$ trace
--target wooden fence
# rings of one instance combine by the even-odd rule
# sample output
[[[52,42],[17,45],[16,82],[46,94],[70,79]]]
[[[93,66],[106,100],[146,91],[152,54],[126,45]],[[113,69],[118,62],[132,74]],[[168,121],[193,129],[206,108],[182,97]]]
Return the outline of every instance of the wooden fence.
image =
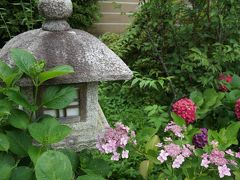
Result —
[[[91,28],[90,31],[95,34],[98,35],[102,34],[106,32],[110,32],[119,33],[123,32],[130,23],[132,19],[131,16],[133,12],[137,11],[138,7],[139,0],[103,0],[99,1],[101,13],[101,17],[99,22],[95,23]]]

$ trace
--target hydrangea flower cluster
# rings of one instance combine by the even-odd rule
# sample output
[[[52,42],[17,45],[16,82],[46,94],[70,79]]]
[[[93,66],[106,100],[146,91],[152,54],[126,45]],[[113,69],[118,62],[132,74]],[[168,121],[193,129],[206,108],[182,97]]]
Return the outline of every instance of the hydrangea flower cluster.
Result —
[[[176,102],[172,105],[172,111],[185,120],[187,124],[193,123],[196,119],[196,110],[197,108],[193,101],[187,98],[182,98],[184,99],[181,99]]]
[[[231,176],[230,167],[229,169],[227,165],[230,165],[237,166],[237,165],[236,161],[231,159],[232,158],[236,157],[237,159],[238,153],[233,152],[231,149],[224,151],[220,151],[217,147],[217,143],[215,142],[210,143],[213,145],[213,149],[210,154],[206,153],[201,156],[202,157],[201,166],[202,166],[208,169],[209,165],[213,165],[217,166],[220,179],[221,178],[223,178],[225,176]],[[228,157],[226,156],[230,156],[230,158]],[[230,159],[232,160],[229,160]]]
[[[194,144],[196,148],[202,148],[206,145],[208,144],[208,130],[205,128],[200,128],[201,132],[201,133],[194,135],[193,140],[193,144]]]
[[[232,76],[228,75],[220,74],[218,79],[222,81],[225,81],[227,83],[231,83],[232,79]],[[226,92],[230,90],[225,86],[227,85],[222,84],[219,86],[219,90],[223,92]]]
[[[194,146],[193,146],[189,144],[185,144],[181,146],[177,144],[174,143],[171,137],[166,137],[165,139],[164,137],[165,144],[160,143],[155,146],[157,146],[160,148],[161,148],[159,155],[157,158],[161,163],[163,163],[168,160],[168,156],[169,157],[173,160],[172,165],[173,168],[179,168],[185,160],[185,158],[187,158],[191,156],[193,154]],[[166,132],[168,131],[172,132],[175,136],[179,138],[183,138],[184,137],[183,133],[186,129],[186,127],[182,127],[177,125],[172,121],[169,123],[168,123],[164,131]]]
[[[104,134],[103,138],[99,138],[97,143],[96,146],[99,151],[103,153],[110,154],[112,154],[111,160],[117,161],[121,158],[126,159],[128,158],[128,154],[129,152],[126,148],[127,144],[130,142],[134,144],[136,144],[135,136],[136,136],[134,131],[130,131],[129,127],[126,126],[121,123],[116,123],[114,128],[107,127]]]
[[[236,102],[235,107],[235,114],[238,120],[240,120],[240,100],[239,98]]]
[[[164,132],[170,131],[171,132],[175,134],[175,136],[182,138],[184,137],[183,133],[181,132],[185,130],[185,127],[182,127],[177,125],[172,121],[169,123],[168,123],[164,130]]]
[[[169,157],[173,160],[172,167],[175,168],[180,168],[181,164],[182,165],[186,158],[190,157],[193,153],[191,152],[194,150],[194,146],[189,145],[191,144],[186,144],[181,147],[180,145],[175,144],[172,142],[169,143],[171,144],[162,145],[164,144],[158,144],[157,146],[161,148],[159,156],[156,158],[162,163],[168,160],[168,156]]]

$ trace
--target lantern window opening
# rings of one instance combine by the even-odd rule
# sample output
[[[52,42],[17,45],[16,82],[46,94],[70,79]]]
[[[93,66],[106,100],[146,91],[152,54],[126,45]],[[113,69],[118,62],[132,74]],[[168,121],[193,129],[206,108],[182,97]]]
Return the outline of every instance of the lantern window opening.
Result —
[[[60,118],[76,117],[80,117],[80,112],[81,114],[80,107],[80,89],[78,88],[77,98],[75,99],[74,100],[71,104],[66,107],[62,109],[58,109],[44,108],[41,109],[41,114],[55,116],[53,117]]]

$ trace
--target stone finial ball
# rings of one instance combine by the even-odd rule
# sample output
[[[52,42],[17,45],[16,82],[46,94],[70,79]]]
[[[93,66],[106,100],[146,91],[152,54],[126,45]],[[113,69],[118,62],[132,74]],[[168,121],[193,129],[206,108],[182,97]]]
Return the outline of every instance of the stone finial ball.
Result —
[[[39,0],[39,4],[38,7],[40,14],[46,18],[46,19],[53,20],[65,19],[71,16],[73,9],[72,1],[70,0]]]

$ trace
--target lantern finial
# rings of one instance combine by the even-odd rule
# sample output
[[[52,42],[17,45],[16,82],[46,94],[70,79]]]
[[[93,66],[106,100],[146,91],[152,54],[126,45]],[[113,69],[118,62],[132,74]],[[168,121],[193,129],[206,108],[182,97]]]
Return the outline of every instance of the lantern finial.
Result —
[[[42,29],[48,31],[66,31],[71,29],[70,25],[67,23],[66,19],[71,16],[73,9],[72,1],[70,0],[40,0],[38,5],[39,11],[42,16],[46,18],[46,22],[43,24]]]

